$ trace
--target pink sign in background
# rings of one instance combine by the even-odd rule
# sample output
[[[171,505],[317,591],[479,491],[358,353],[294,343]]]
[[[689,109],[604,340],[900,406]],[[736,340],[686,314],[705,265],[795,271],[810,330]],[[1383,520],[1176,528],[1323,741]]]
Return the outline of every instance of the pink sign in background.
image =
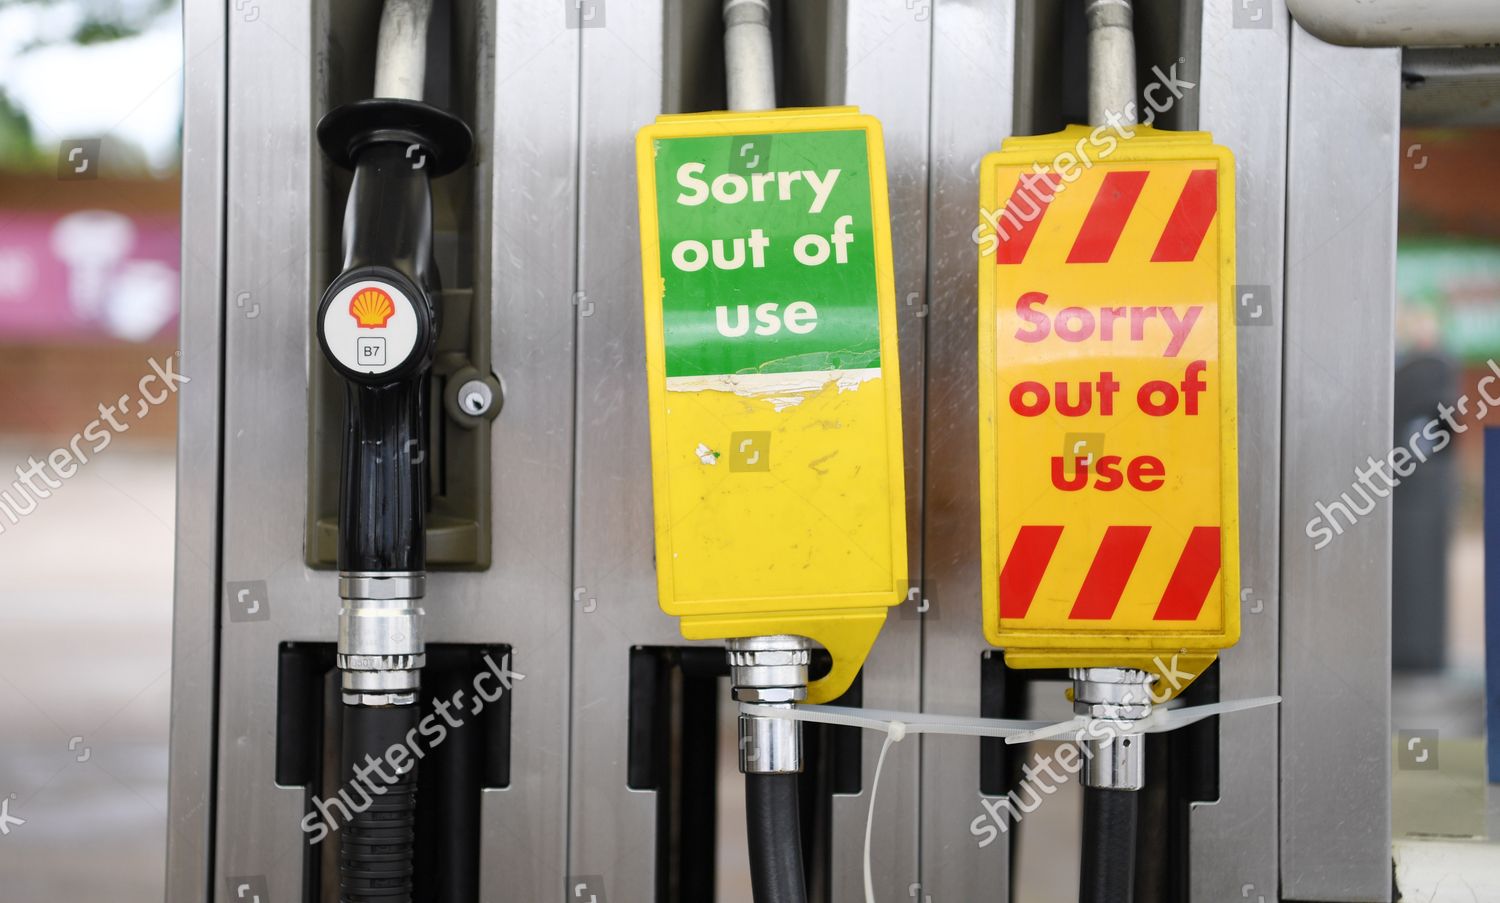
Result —
[[[67,341],[71,339],[145,341],[159,338],[173,330],[178,315],[180,232],[175,216],[136,215],[104,210],[77,210],[64,212],[0,211],[0,342]]]

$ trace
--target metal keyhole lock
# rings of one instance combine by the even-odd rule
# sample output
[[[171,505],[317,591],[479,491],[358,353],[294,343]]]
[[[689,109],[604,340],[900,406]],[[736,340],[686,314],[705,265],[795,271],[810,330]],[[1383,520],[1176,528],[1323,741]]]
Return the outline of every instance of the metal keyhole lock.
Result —
[[[461,386],[459,392],[460,406],[465,412],[475,416],[481,416],[487,413],[493,401],[493,394],[487,384],[480,380],[470,380]]]
[[[471,428],[496,417],[502,404],[503,394],[499,378],[493,375],[485,375],[473,367],[465,366],[451,374],[447,380],[448,389],[444,394],[444,404],[450,417],[463,427]]]

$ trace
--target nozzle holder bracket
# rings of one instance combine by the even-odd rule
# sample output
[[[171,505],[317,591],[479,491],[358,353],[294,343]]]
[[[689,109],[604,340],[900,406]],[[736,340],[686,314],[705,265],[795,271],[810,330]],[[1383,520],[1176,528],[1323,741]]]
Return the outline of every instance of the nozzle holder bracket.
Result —
[[[430,169],[432,177],[445,175],[459,168],[468,160],[473,144],[472,131],[462,119],[436,107],[416,100],[388,98],[363,99],[339,106],[328,112],[319,123],[316,130],[320,146],[331,161],[343,168],[352,170],[361,150],[370,144],[383,142],[402,143],[422,148],[429,155],[419,164]]]

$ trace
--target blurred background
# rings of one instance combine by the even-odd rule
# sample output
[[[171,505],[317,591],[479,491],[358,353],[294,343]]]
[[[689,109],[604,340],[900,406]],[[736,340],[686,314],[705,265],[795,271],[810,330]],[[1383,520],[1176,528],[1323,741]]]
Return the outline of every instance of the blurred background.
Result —
[[[1466,397],[1468,410],[1451,414],[1457,428],[1442,427],[1448,443],[1393,492],[1392,729],[1396,745],[1392,824],[1397,837],[1484,837],[1485,637],[1484,521],[1485,442],[1500,442],[1500,412],[1484,402],[1478,385],[1500,360],[1500,173],[1492,150],[1500,135],[1496,79],[1484,85],[1481,100],[1448,106],[1457,93],[1427,78],[1421,52],[1406,52],[1397,270],[1397,349],[1393,446],[1404,445],[1438,414],[1439,403],[1451,409]],[[1441,768],[1421,754],[1423,749],[1442,750]],[[1490,72],[1500,71],[1492,54]]]
[[[0,0],[0,387],[0,700],[0,800],[12,820],[0,840],[1,898],[7,901],[161,900],[164,870],[176,405],[158,370],[173,372],[179,283],[179,159],[182,79],[180,16],[176,0]]]
[[[1405,129],[1399,222],[1396,402],[1392,444],[1406,444],[1411,433],[1435,416],[1438,403],[1453,406],[1461,395],[1478,400],[1477,383],[1500,358],[1500,177],[1492,151],[1500,128]],[[1393,663],[1398,687],[1420,702],[1396,717],[1424,715],[1461,734],[1483,736],[1483,477],[1484,425],[1500,425],[1500,410],[1481,416],[1471,406],[1469,416],[1453,415],[1462,430],[1445,429],[1452,442],[1394,492]],[[1420,691],[1427,686],[1444,691],[1427,698]]]

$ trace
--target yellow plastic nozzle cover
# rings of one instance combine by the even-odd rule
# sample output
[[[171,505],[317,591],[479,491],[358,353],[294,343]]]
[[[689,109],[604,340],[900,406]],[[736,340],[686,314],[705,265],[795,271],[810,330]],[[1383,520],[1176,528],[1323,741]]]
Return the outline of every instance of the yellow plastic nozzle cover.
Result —
[[[780,634],[806,635],[832,654],[832,671],[809,686],[809,701],[826,701],[844,693],[868,654],[887,613],[907,592],[904,476],[894,288],[881,126],[852,107],[665,116],[639,132],[637,147],[658,591],[662,611],[680,617],[684,637],[705,640]]]
[[[982,163],[979,274],[979,360],[984,633],[1014,667],[1139,667],[1165,676],[1173,662],[1201,669],[1238,639],[1240,626],[1236,413],[1234,172],[1232,154],[1205,133],[1173,133],[1140,128],[1073,127],[1055,135],[1009,139]]]

